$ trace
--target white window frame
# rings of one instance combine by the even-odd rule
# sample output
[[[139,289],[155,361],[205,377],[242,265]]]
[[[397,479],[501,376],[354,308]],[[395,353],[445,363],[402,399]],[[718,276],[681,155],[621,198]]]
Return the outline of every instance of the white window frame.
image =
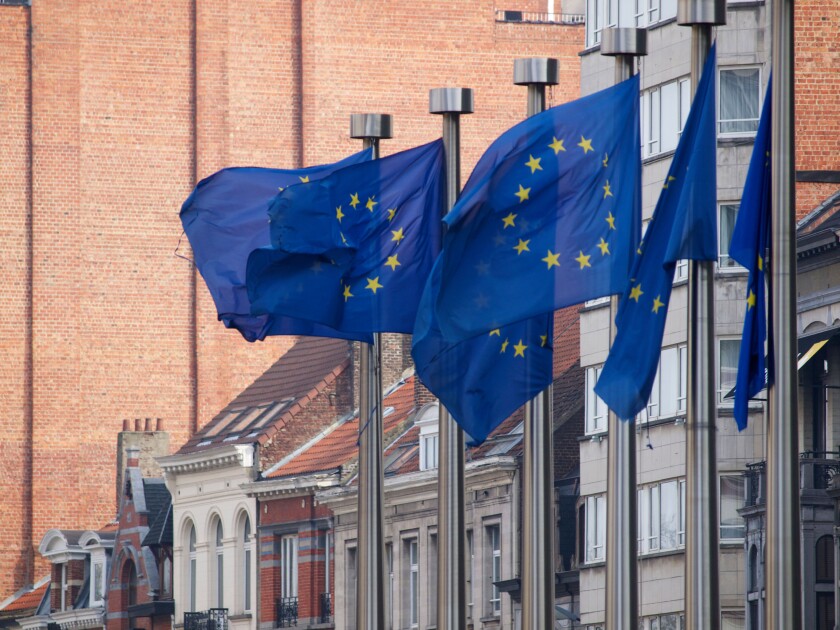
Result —
[[[671,618],[676,624],[670,627],[677,630],[681,630],[685,627],[684,618],[684,613],[680,612],[673,612],[641,618],[639,621],[640,630],[666,630],[667,626],[664,626],[663,623],[667,618]]]
[[[639,555],[661,551],[678,549],[684,546],[684,495],[685,483],[684,479],[673,479],[637,488],[638,508],[638,551]],[[668,535],[670,519],[673,519],[673,531]],[[671,502],[664,499],[668,496],[672,496]]]
[[[487,614],[491,616],[501,616],[501,592],[495,582],[501,581],[501,539],[502,533],[500,521],[484,523],[485,542],[488,580],[487,587]]]
[[[659,155],[671,153],[675,150],[686,122],[691,103],[690,94],[690,77],[680,77],[680,78],[646,89],[640,96],[642,155],[643,159],[655,157]],[[677,129],[663,129],[663,111],[673,112]],[[663,95],[666,90],[670,93],[672,89],[677,100],[673,103],[662,103]]]
[[[91,597],[91,603],[93,606],[102,605],[104,601],[105,567],[104,562],[97,560],[92,563],[91,572],[91,585],[90,589]]]
[[[280,596],[285,599],[298,597],[298,534],[282,535],[280,541],[280,567],[281,573]]]
[[[585,14],[586,34],[586,40],[585,44],[586,48],[591,48],[600,45],[603,29],[616,26],[618,25],[618,18],[619,0],[586,0]]]
[[[719,533],[721,542],[741,544],[743,543],[746,531],[746,524],[742,517],[740,526],[724,525],[724,498],[722,490],[723,482],[724,478],[735,480],[736,478],[741,485],[741,497],[739,503],[739,508],[743,508],[746,504],[746,480],[741,471],[722,472],[719,476],[719,516],[720,524]],[[723,535],[730,530],[740,530],[740,536]]]
[[[197,604],[197,548],[196,530],[195,525],[191,523],[187,534],[188,542],[187,570],[188,576],[187,584],[188,592],[188,602],[189,604],[188,611],[195,612]]]
[[[386,630],[393,630],[394,626],[394,620],[393,616],[394,606],[394,588],[395,582],[393,548],[393,543],[388,542],[385,546],[385,555],[386,571],[388,579],[385,595],[385,624]],[[327,564],[327,575],[329,572],[329,564]]]
[[[408,611],[408,617],[409,627],[414,628],[419,627],[419,597],[420,577],[419,554],[419,539],[416,537],[403,540],[407,547],[408,598],[409,602]]]
[[[717,102],[717,129],[718,137],[725,138],[752,137],[756,136],[762,104],[762,69],[761,65],[749,64],[743,65],[735,65],[719,66],[717,77],[718,81]],[[723,96],[721,89],[721,75],[726,72],[741,70],[754,69],[758,71],[758,89],[756,97],[756,117],[747,119],[731,119],[723,120],[721,116],[721,100]],[[748,131],[722,131],[723,124],[733,122],[755,122],[755,129]]]
[[[586,373],[585,430],[585,434],[588,435],[603,433],[607,431],[607,417],[608,409],[606,404],[594,391],[595,386],[603,368],[603,365],[588,367]]]
[[[436,432],[421,433],[420,438],[420,471],[438,469],[438,456],[439,448],[438,433]]]
[[[214,580],[216,603],[217,608],[224,608],[224,550],[223,541],[224,535],[223,528],[220,518],[215,521],[214,534]]]
[[[740,349],[740,339],[733,337],[723,337],[718,339],[717,348],[717,354],[716,375],[719,407],[732,407],[734,404],[734,399],[724,400],[724,396],[735,386],[735,379],[731,383],[723,384],[723,377],[724,367],[722,363],[724,354],[722,351],[722,345],[728,344],[737,349],[734,355],[735,360],[734,365],[726,366],[729,371],[737,378],[738,360],[738,353]]]
[[[605,494],[586,496],[585,503],[585,563],[601,562],[605,560],[606,516],[606,498]]]
[[[468,529],[466,533],[467,556],[466,561],[466,588],[467,614],[467,620],[473,619],[473,611],[474,603],[473,592],[474,558],[474,534],[472,529]]]
[[[251,612],[251,593],[252,589],[251,578],[251,574],[253,562],[253,550],[252,531],[249,515],[245,514],[241,520],[241,529],[239,539],[241,546],[242,559],[241,569],[243,574],[242,581],[242,589],[241,593],[243,600],[242,610],[246,613]]]
[[[687,396],[687,344],[679,344],[675,346],[665,347],[661,349],[659,362],[647,406],[638,416],[637,421],[641,423],[646,423],[654,420],[684,417],[686,412]],[[663,382],[662,376],[663,370],[668,376],[670,382]],[[672,400],[668,385],[672,386],[676,385]],[[668,403],[667,409],[663,411],[663,401]],[[672,377],[676,372],[676,378]]]
[[[735,219],[737,219],[740,203],[739,201],[724,201],[718,203],[718,269],[723,272],[727,273],[732,272],[742,272],[745,268],[729,256],[731,240],[731,233],[728,239],[724,239],[722,231],[723,222],[722,217],[724,207],[735,207]]]

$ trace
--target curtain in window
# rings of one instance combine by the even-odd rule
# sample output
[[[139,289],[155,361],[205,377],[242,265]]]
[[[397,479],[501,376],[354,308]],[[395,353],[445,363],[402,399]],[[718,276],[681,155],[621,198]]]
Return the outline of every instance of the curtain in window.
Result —
[[[721,476],[720,483],[720,539],[731,539],[744,538],[744,524],[743,519],[736,511],[744,506],[744,479],[741,475],[735,476]]]
[[[720,267],[730,268],[738,266],[738,263],[729,257],[729,248],[738,211],[738,204],[724,204],[720,206],[719,239],[719,263]]]
[[[758,125],[760,103],[759,68],[743,68],[720,70],[720,133],[753,133],[757,131]]]

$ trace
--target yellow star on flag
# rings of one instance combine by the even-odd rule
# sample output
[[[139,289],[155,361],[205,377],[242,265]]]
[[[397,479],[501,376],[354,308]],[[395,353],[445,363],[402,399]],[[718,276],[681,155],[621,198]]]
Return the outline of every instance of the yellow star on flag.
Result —
[[[611,214],[613,213],[609,212],[608,217],[604,220],[606,220],[609,226],[609,229],[614,230],[616,229],[615,222],[615,217]]]
[[[520,356],[524,358],[524,352],[528,346],[523,344],[521,338],[518,343],[514,346],[515,354],[514,356]]]
[[[506,340],[502,343],[500,353],[505,353],[507,348],[509,344],[509,340],[508,339],[504,339]]]
[[[604,168],[607,168],[608,166],[609,157],[607,153],[604,154],[604,159],[602,160],[602,164]]]
[[[541,347],[545,347],[547,344],[548,335],[541,335],[540,337],[541,343]]]
[[[401,265],[396,254],[395,255],[389,256],[384,266],[390,266],[394,272],[396,267]]]
[[[508,227],[515,227],[515,219],[518,215],[511,212],[510,214],[503,218],[503,229],[506,229]]]
[[[529,199],[529,195],[531,188],[524,188],[520,183],[518,191],[514,193],[519,199],[521,203]]]
[[[609,249],[609,245],[602,237],[599,244],[598,242],[597,246],[600,250],[602,255],[609,255],[610,253]]]
[[[379,282],[379,278],[378,276],[372,279],[369,278],[366,280],[367,284],[365,288],[371,290],[375,295],[378,289],[383,288],[383,286]]]
[[[500,329],[497,328],[490,331],[489,336],[500,336]]]
[[[677,178],[674,176],[669,175],[666,180],[666,181],[663,185],[663,189],[668,189],[669,186],[671,182],[676,180]]]
[[[342,211],[342,206],[338,206],[336,209],[336,217],[339,222],[341,222],[341,219],[345,216]]]
[[[602,187],[604,191],[604,200],[608,197],[613,195],[609,181],[607,180],[605,185]]]
[[[530,240],[519,239],[519,243],[513,247],[517,252],[519,256],[525,251],[530,251],[528,247]]]
[[[560,266],[559,261],[559,257],[560,253],[553,253],[549,250],[547,250],[547,256],[541,259],[541,260],[547,264],[547,269],[551,269],[552,266]]]
[[[638,303],[639,299],[644,292],[641,289],[641,284],[639,284],[631,288],[630,297],[632,299]]]
[[[309,183],[310,181],[310,180],[309,176],[299,176],[301,183]]]
[[[353,208],[355,210],[357,205],[360,203],[358,195],[358,193],[353,193],[355,194],[351,194],[351,199],[350,204]]]
[[[591,139],[587,139],[581,134],[581,142],[576,145],[580,147],[584,150],[584,154],[590,151],[594,151],[591,143],[592,141]]]
[[[580,251],[580,256],[574,259],[580,264],[580,269],[587,267],[591,267],[590,260],[591,256],[587,255],[584,255],[582,251]]]
[[[553,149],[556,155],[561,151],[566,151],[566,150],[563,144],[563,140],[553,137],[553,142],[548,145],[549,147]]]
[[[749,294],[747,300],[748,309],[755,307],[757,302],[757,297],[755,293],[750,288]]]
[[[404,231],[402,227],[397,230],[392,230],[393,235],[391,240],[396,242],[398,243],[405,238]]]
[[[354,297],[350,290],[350,286],[349,285],[345,285],[343,293],[344,299],[345,297],[345,303],[350,297]]]
[[[653,305],[652,312],[658,314],[659,309],[663,306],[664,306],[664,302],[660,301],[660,296],[657,296],[654,300]]]
[[[535,158],[529,154],[529,161],[525,165],[531,169],[532,175],[537,170],[543,170],[540,164],[542,158]]]
[[[395,216],[396,210],[396,208],[392,208],[387,210],[388,214],[388,218],[389,222],[392,221]]]
[[[758,270],[761,271],[763,271],[763,259],[761,255],[759,255],[757,259]]]
[[[374,201],[374,197],[369,197],[367,202],[366,203],[366,208],[371,212],[373,212],[375,205],[378,205],[378,202]]]

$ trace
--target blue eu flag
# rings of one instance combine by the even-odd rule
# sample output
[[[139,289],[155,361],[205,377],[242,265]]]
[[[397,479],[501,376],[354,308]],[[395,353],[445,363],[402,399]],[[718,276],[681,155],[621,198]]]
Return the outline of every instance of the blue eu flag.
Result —
[[[370,336],[346,335],[309,322],[266,315],[253,316],[245,282],[246,261],[251,251],[270,244],[268,207],[280,190],[293,184],[319,179],[339,168],[372,159],[369,148],[334,164],[287,170],[249,167],[226,168],[202,180],[182,205],[180,217],[194,255],[194,261],[206,283],[216,306],[219,319],[229,328],[237,329],[247,341],[261,340],[270,335],[299,335],[334,336],[364,340]]]
[[[712,260],[717,259],[716,193],[715,72],[715,50],[713,46],[706,62],[686,125],[683,131],[657,204],[643,241],[637,250],[630,278],[622,295],[615,321],[617,334],[595,389],[596,394],[622,419],[630,420],[645,407],[650,396],[656,372],[676,264],[679,259]]]
[[[766,282],[765,272],[767,268],[771,218],[771,171],[770,162],[771,140],[771,86],[769,81],[740,206],[728,255],[749,270],[745,317],[740,349],[738,371],[736,380],[734,414],[739,430],[743,430],[747,425],[749,400],[764,388],[768,380],[765,347],[767,337]]]
[[[320,180],[289,187],[276,197],[270,209],[272,246],[252,251],[247,266],[247,286],[253,314],[291,317],[324,325],[347,333],[412,332],[422,290],[440,248],[440,221],[443,185],[443,144],[440,140],[380,159],[345,167]]]
[[[640,222],[639,79],[634,77],[610,88],[532,116],[501,135],[480,158],[458,202],[444,220],[447,226],[442,257],[442,278],[434,304],[442,333],[447,340],[465,340],[493,329],[623,289],[639,234]]]
[[[481,444],[493,430],[517,409],[552,383],[553,312],[502,327],[460,342],[446,342],[441,334],[433,308],[434,287],[440,283],[441,264],[438,258],[420,304],[414,333],[412,352],[418,375],[429,390],[435,394],[468,436],[471,444]]]

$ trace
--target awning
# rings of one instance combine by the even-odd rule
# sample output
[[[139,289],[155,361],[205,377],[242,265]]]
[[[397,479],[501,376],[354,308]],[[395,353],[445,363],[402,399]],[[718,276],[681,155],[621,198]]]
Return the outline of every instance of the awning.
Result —
[[[797,363],[797,369],[799,370],[827,344],[830,338],[826,338],[812,344],[805,352],[800,354]]]

